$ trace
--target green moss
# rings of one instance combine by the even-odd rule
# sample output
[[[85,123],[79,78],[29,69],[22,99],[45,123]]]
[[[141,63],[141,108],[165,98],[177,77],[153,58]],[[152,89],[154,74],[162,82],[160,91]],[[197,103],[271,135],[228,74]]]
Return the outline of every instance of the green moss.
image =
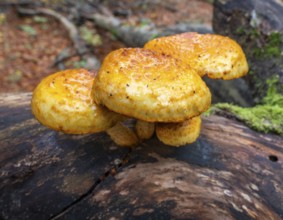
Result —
[[[264,48],[265,51],[267,56],[270,57],[274,56],[277,57],[281,55],[281,42],[282,44],[281,36],[279,32],[272,32],[268,37],[267,43]]]
[[[278,134],[283,135],[283,124],[282,120],[283,114],[283,108],[279,106],[262,105],[258,105],[254,107],[250,108],[245,108],[225,103],[223,104],[218,104],[213,107],[212,106],[212,111],[216,112],[217,111],[222,110],[221,109],[229,112],[234,116],[245,123],[252,128],[258,131],[266,133],[273,132]]]
[[[281,53],[281,46],[282,42],[280,33],[278,32],[272,32],[271,34],[265,37],[263,46],[261,47],[255,47],[252,52],[255,57],[260,58],[280,57]],[[253,33],[251,38],[253,39],[261,37],[257,34],[255,34]]]
[[[267,80],[266,83],[267,81],[268,88],[266,96],[263,98],[262,103],[262,104],[274,106],[280,106],[282,109],[283,107],[283,95],[279,93],[278,94],[278,90],[283,90],[283,84],[279,84],[279,78],[280,77],[276,76],[272,78]]]
[[[246,32],[244,28],[242,27],[240,27],[235,30],[235,34],[240,35],[247,33]]]
[[[259,29],[255,28],[247,29],[243,27],[238,27],[234,32],[234,34],[241,38],[244,44],[248,41],[251,46],[248,51],[248,53],[252,56],[256,58],[262,58],[279,57],[282,55],[281,52],[281,47],[283,42],[281,34],[279,32],[275,31],[267,35],[261,32]]]
[[[221,113],[224,109],[226,114],[230,114],[240,120],[244,122],[249,126],[254,129],[261,132],[268,133],[275,133],[283,135],[283,95],[278,93],[275,85],[278,83],[278,79],[276,77],[266,81],[269,87],[266,95],[263,99],[261,103],[253,107],[246,108],[226,103],[220,103],[213,106],[206,115],[212,114],[216,114]]]

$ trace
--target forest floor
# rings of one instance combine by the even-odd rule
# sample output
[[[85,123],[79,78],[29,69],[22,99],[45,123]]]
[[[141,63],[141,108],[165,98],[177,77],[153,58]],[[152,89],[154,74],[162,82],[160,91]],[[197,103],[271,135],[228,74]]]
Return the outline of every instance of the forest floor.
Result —
[[[67,48],[72,48],[73,46],[66,29],[59,21],[52,17],[46,16],[20,16],[12,6],[7,8],[1,12],[1,4],[0,7],[0,92],[19,92],[32,91],[41,79],[47,75],[55,72],[59,70],[58,65],[55,65],[56,58]],[[164,26],[173,25],[182,22],[211,24],[212,20],[212,5],[210,1],[198,0],[193,0],[187,1],[183,0],[145,1],[136,1],[124,0],[120,1],[112,0],[107,1],[102,1],[103,6],[108,9],[111,13],[130,25],[142,25],[150,21],[159,26]],[[97,27],[91,21],[84,21],[76,24],[81,33],[91,37],[88,46],[95,57],[100,61],[111,51],[126,46],[116,39],[114,34],[110,32]],[[84,63],[79,56],[75,56],[68,59],[63,62],[63,68],[73,68],[84,67]]]

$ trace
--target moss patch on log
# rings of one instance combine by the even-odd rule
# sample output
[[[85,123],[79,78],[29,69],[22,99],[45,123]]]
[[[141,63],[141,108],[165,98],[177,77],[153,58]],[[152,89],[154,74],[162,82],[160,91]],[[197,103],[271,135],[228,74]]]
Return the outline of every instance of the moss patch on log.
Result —
[[[250,42],[250,48],[246,51],[250,54],[249,55],[254,57],[258,59],[263,58],[277,58],[281,56],[282,55],[281,50],[282,42],[281,35],[278,31],[274,31],[268,34],[265,34],[256,28],[255,28],[248,30],[242,27],[239,27],[234,33],[235,35],[241,37],[243,42]]]
[[[222,103],[216,104],[206,113],[206,115],[215,114],[225,115],[234,117],[242,121],[255,130],[266,133],[275,133],[283,136],[283,96],[277,90],[276,85],[278,82],[278,78],[274,76],[274,78],[267,80],[268,90],[266,96],[262,99],[261,103],[253,107],[246,108],[226,103]]]
[[[252,54],[258,58],[267,58],[276,57],[280,57],[281,53],[281,36],[279,32],[272,32],[271,34],[267,36],[265,40],[264,39],[265,43],[262,47],[255,47]]]

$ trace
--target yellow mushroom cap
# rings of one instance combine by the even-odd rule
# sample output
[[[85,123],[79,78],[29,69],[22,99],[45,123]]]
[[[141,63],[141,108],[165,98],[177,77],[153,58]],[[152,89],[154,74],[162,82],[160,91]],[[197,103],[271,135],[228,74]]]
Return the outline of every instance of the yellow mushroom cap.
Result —
[[[60,131],[71,134],[81,134],[98,132],[103,131],[111,127],[119,121],[123,117],[104,108],[96,105],[93,99],[92,88],[94,81],[94,74],[84,69],[74,69],[72,70],[66,70],[50,75],[43,79],[33,92],[32,103],[32,112],[39,122],[48,127],[54,130]]]
[[[211,78],[215,78],[228,80],[241,77],[248,72],[248,64],[244,53],[239,44],[230,38],[214,34],[200,34],[192,32],[163,37],[154,39],[145,44],[144,48],[151,49],[163,54],[167,54],[180,59],[187,64],[196,69],[196,70],[201,77],[206,74]]]
[[[99,71],[94,86],[95,93],[94,96],[96,103],[104,105],[111,110],[130,117],[150,122],[179,122],[198,115],[208,109],[211,103],[211,95],[209,89],[199,75],[193,69],[186,65],[181,61],[166,55],[163,55],[154,51],[140,48],[123,48],[112,52],[105,58]]]
[[[198,137],[200,133],[201,127],[201,120],[200,116],[198,116],[191,119],[178,123],[160,123],[156,124],[156,134],[159,140],[168,145],[177,147],[182,145],[189,144],[195,142]]]

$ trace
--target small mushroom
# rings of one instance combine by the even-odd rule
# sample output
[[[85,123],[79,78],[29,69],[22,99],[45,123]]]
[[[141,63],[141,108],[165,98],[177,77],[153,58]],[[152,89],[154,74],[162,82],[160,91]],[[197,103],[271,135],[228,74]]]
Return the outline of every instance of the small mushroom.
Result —
[[[135,127],[136,133],[139,139],[142,140],[150,139],[153,135],[155,131],[155,123],[151,122],[141,121],[143,120],[137,120]]]
[[[189,144],[195,142],[198,137],[200,133],[201,127],[201,117],[197,116],[183,122],[175,123],[157,123],[156,126],[156,134],[159,140],[168,145],[178,147],[182,145]]]
[[[84,69],[72,69],[58,72],[54,74],[50,75],[43,79],[33,92],[32,103],[32,111],[34,115],[40,123],[54,130],[63,132],[69,134],[85,134],[106,131],[112,138],[114,142],[121,146],[130,146],[135,145],[138,141],[137,137],[129,128],[122,126],[121,121],[125,119],[122,115],[112,112],[104,107],[96,105],[93,99],[92,88],[94,81],[94,74]]]
[[[94,98],[97,104],[103,105],[112,111],[119,113],[126,116],[135,118],[142,121],[151,123],[158,122],[182,122],[186,120],[199,115],[208,109],[211,103],[211,95],[209,89],[199,75],[190,66],[186,65],[181,61],[170,56],[166,55],[150,50],[139,48],[123,48],[118,50],[111,52],[104,60],[96,78],[94,86],[95,93]]]
[[[214,34],[202,34],[191,32],[164,37],[157,38],[147,42],[144,46],[144,48],[150,49],[158,52],[164,54],[180,59],[185,63],[196,69],[196,70],[200,76],[206,75],[211,78],[228,80],[244,76],[248,71],[248,64],[244,52],[238,43],[227,37]]]

